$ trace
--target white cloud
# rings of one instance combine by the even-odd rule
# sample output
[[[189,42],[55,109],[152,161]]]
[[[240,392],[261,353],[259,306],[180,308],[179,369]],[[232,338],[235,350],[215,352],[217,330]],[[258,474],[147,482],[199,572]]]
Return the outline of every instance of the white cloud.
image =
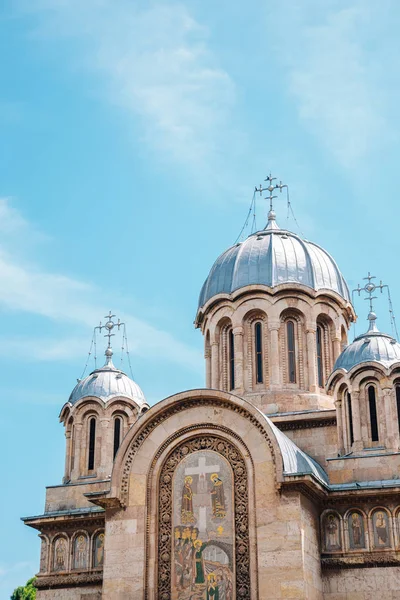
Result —
[[[112,299],[114,308],[128,325],[128,330],[133,332],[130,350],[134,353],[176,363],[199,372],[202,367],[201,353],[176,339],[168,332],[159,329],[115,305],[115,298],[110,298],[109,292],[105,292],[93,284],[59,274],[44,271],[39,265],[15,258],[13,254],[0,247],[0,307],[8,311],[29,313],[42,316],[61,323],[65,322],[74,323],[88,332],[85,344],[82,337],[69,338],[56,340],[52,339],[17,337],[2,340],[3,349],[7,347],[14,351],[14,355],[39,360],[61,360],[84,353],[89,342],[90,332],[94,325],[94,320],[107,313]],[[11,230],[18,239],[23,233],[29,237],[29,223],[24,220],[8,201],[2,200],[0,207],[4,230]]]
[[[70,63],[101,75],[109,100],[139,118],[144,138],[151,149],[155,149],[163,159],[176,161],[199,169],[199,164],[206,168],[221,158],[222,151],[221,142],[226,147],[232,134],[227,124],[227,115],[235,102],[235,87],[228,73],[221,68],[207,44],[208,31],[195,21],[183,3],[162,3],[143,6],[129,0],[31,0],[20,2],[26,12],[33,13],[37,20],[36,36],[47,41],[56,35],[57,44],[62,37],[72,41],[79,47],[79,57]]]
[[[391,134],[384,115],[384,101],[370,55],[368,43],[376,25],[378,16],[371,5],[355,0],[330,0],[322,4],[316,0],[310,0],[300,3],[290,3],[290,11],[285,12],[285,28],[280,30],[284,36],[282,50],[285,66],[285,73],[290,93],[295,100],[300,118],[319,140],[334,156],[341,165],[351,169],[358,166],[383,143],[390,138]],[[279,11],[281,15],[288,7],[288,2],[283,2]]]

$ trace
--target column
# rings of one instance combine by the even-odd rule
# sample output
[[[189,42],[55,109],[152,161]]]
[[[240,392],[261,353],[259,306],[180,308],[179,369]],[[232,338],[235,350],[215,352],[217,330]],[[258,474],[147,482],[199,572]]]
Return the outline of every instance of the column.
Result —
[[[67,428],[65,432],[66,444],[65,467],[64,479],[63,482],[66,483],[70,478],[71,453],[71,428],[68,429]]]
[[[86,471],[85,466],[83,462],[85,458],[85,454],[82,450],[82,446],[84,442],[82,439],[82,433],[83,427],[82,423],[75,423],[75,447],[74,468],[74,472],[70,477],[76,479]]]
[[[336,410],[337,427],[338,445],[338,450],[340,455],[343,455],[345,453],[345,449],[343,432],[342,409],[342,403],[340,399],[335,402]]]
[[[99,447],[95,449],[95,472],[98,478],[101,474],[105,476],[111,475],[113,455],[113,436],[114,432],[113,421],[112,422],[107,418],[103,418],[99,420],[100,428],[100,436],[96,431],[96,443]]]
[[[279,336],[280,322],[268,322],[268,328],[270,332],[270,358],[271,380],[271,386],[279,387],[281,379],[280,372],[280,359]]]
[[[205,361],[205,368],[206,382],[206,386],[207,388],[211,388],[211,348],[212,347],[208,346],[205,349],[205,355],[204,353]]]
[[[360,402],[360,391],[352,391],[351,394],[352,417],[353,421],[353,433],[354,437],[353,450],[356,451],[361,451],[363,448],[363,444],[361,430]]]
[[[308,374],[309,390],[314,393],[319,391],[319,387],[317,381],[317,374],[316,363],[317,359],[316,354],[316,328],[313,326],[307,326],[306,332],[307,338],[307,352]]]
[[[341,353],[341,338],[337,336],[333,339],[333,362],[334,364]],[[332,369],[334,365],[333,363],[332,367]]]
[[[214,389],[219,389],[219,381],[220,377],[219,368],[219,343],[215,341],[211,343],[211,387]]]
[[[238,326],[233,328],[234,342],[234,357],[235,379],[235,389],[242,390],[244,385],[243,358],[243,336],[244,334],[242,326]]]
[[[397,415],[397,411],[395,395],[393,388],[383,388],[382,392],[383,394],[383,402],[386,421],[387,439],[387,447],[394,450],[398,450],[399,446],[399,435]]]

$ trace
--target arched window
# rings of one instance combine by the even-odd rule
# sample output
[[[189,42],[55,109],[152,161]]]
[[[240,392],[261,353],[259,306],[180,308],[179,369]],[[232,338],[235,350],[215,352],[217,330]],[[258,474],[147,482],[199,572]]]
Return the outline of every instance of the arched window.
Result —
[[[121,417],[116,416],[114,420],[114,440],[113,453],[113,457],[114,459],[119,448],[121,439],[121,431],[122,421]]]
[[[295,339],[295,326],[293,321],[289,320],[286,325],[287,333],[287,344],[288,366],[288,379],[289,383],[296,383],[296,372]]]
[[[377,417],[376,400],[376,396],[375,387],[371,385],[368,388],[368,394],[369,410],[371,430],[371,439],[374,443],[374,441],[379,441],[378,426]]]
[[[400,432],[400,385],[396,385],[395,389],[396,393],[397,414],[398,422],[398,427]]]
[[[96,421],[95,417],[91,417],[89,421],[89,434],[88,457],[88,470],[91,471],[94,469],[95,457],[95,448],[96,426]]]
[[[320,387],[324,387],[324,379],[323,356],[323,332],[322,328],[319,324],[317,327],[316,338],[317,361],[318,375],[318,383]]]
[[[256,383],[263,383],[263,363],[262,340],[262,323],[256,321],[254,331],[255,353],[256,375]]]
[[[230,388],[232,391],[235,387],[235,367],[234,344],[234,336],[233,331],[231,328],[228,333],[229,361],[229,380]]]
[[[345,395],[346,396],[347,406],[348,425],[349,435],[350,446],[352,446],[354,439],[353,422],[352,407],[351,396],[349,392],[347,391]]]

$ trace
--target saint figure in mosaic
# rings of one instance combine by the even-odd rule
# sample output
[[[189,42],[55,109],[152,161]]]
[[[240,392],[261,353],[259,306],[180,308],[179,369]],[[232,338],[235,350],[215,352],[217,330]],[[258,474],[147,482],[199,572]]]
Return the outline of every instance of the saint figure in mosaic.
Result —
[[[192,524],[196,522],[193,511],[193,493],[192,488],[193,478],[189,475],[184,478],[184,484],[182,492],[181,519],[181,524]]]
[[[337,550],[341,548],[340,538],[339,519],[333,514],[329,514],[326,521],[326,550]]]
[[[80,535],[75,539],[74,558],[74,569],[83,569],[87,567],[87,540],[84,535]]]
[[[207,600],[220,600],[219,587],[216,576],[213,572],[208,575],[207,588]]]
[[[58,538],[55,544],[54,563],[54,567],[56,571],[62,571],[66,570],[66,541],[62,538]]]
[[[379,546],[384,547],[388,546],[389,542],[389,536],[387,519],[387,515],[382,511],[378,511],[380,512],[375,513],[373,521],[374,523],[375,542],[375,546]]]
[[[173,555],[171,579],[171,600],[234,600],[235,596],[233,567],[234,561],[234,496],[232,469],[226,459],[214,451],[202,450],[192,453],[181,460],[174,473],[173,496],[173,520],[172,524],[173,544]]]
[[[213,484],[213,487],[211,492],[213,517],[215,519],[223,519],[226,515],[225,504],[224,489],[222,480],[217,473],[213,473],[210,478]]]
[[[349,515],[349,522],[350,544],[351,549],[364,548],[365,544],[364,535],[364,529],[362,516],[358,512],[354,512]]]

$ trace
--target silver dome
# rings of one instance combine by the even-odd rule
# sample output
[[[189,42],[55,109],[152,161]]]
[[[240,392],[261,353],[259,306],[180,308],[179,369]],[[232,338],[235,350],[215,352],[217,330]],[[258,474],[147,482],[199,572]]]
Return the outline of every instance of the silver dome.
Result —
[[[369,314],[370,326],[368,332],[357,337],[352,343],[347,346],[338,358],[334,367],[334,371],[341,369],[349,371],[357,365],[370,362],[376,362],[382,365],[386,368],[390,368],[395,363],[400,361],[400,344],[392,337],[379,331],[376,326],[376,316],[373,312]]]
[[[211,298],[221,293],[228,294],[249,285],[264,285],[272,287],[287,283],[295,283],[304,285],[315,290],[327,290],[336,292],[346,300],[350,301],[349,291],[344,278],[334,260],[326,251],[316,244],[302,239],[294,233],[280,229],[275,221],[275,214],[272,210],[269,214],[268,226],[264,230],[251,235],[244,241],[226,250],[215,262],[201,290],[199,301],[199,309],[203,307]]]
[[[84,397],[96,397],[106,402],[115,397],[121,396],[132,400],[140,407],[147,403],[144,395],[140,387],[123,372],[115,367],[111,359],[111,356],[107,356],[106,364],[101,368],[95,370],[87,377],[78,382],[71,394],[69,398],[69,403],[74,404]]]

